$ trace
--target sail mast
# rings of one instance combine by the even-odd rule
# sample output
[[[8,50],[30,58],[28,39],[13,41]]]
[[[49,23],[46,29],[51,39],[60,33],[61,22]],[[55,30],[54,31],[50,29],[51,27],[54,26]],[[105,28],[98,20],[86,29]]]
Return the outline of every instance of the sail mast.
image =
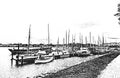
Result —
[[[79,32],[79,43],[81,43],[81,34]]]
[[[58,36],[57,45],[57,51],[59,47],[59,38]]]
[[[90,42],[90,48],[91,46],[91,32],[89,32]]]
[[[65,39],[63,37],[63,46],[65,43]]]
[[[70,30],[69,28],[68,35],[68,44],[69,46],[70,38]]]
[[[104,34],[102,37],[102,45],[104,45]]]
[[[67,46],[67,29],[66,31],[66,48]]]
[[[83,35],[81,33],[81,44],[83,44]]]
[[[73,33],[72,35],[72,45],[73,43]]]
[[[50,37],[49,34],[50,36],[49,31],[49,23],[48,25],[48,44],[50,44]]]
[[[98,36],[98,44],[100,47],[101,41],[100,36]]]
[[[59,38],[58,36],[57,44],[59,45]]]
[[[80,32],[79,34],[79,38],[80,48],[82,45],[82,36]]]
[[[87,37],[86,35],[85,40],[86,46],[88,42],[87,41]]]
[[[29,30],[28,41],[28,53],[29,51],[30,44],[31,32],[31,25],[30,23]]]

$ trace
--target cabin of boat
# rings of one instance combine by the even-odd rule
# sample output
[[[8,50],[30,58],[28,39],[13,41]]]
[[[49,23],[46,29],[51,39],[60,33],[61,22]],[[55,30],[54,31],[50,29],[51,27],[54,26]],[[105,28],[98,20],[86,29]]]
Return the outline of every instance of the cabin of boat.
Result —
[[[62,58],[66,58],[70,56],[70,53],[66,50],[62,50],[56,49],[58,50],[54,50],[48,55],[55,55],[53,56],[57,59]]]

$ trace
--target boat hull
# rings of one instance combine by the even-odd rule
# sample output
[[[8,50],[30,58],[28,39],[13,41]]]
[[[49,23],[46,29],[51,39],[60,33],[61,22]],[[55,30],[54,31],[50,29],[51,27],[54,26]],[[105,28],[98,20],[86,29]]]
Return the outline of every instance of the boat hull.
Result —
[[[51,62],[55,59],[54,58],[53,56],[51,57],[47,58],[49,59],[40,60],[42,59],[37,59],[35,60],[35,64],[43,64]]]
[[[61,57],[59,58],[65,58],[70,57],[70,54],[64,54],[59,56]]]
[[[30,55],[32,56],[28,55],[30,56],[24,56],[22,57],[24,58],[19,60],[25,62],[30,62],[35,61],[36,58],[37,60],[37,56]]]
[[[27,49],[8,49],[13,55],[20,54],[27,54],[28,53]],[[38,49],[31,49],[30,48],[29,53],[36,53],[40,50]]]

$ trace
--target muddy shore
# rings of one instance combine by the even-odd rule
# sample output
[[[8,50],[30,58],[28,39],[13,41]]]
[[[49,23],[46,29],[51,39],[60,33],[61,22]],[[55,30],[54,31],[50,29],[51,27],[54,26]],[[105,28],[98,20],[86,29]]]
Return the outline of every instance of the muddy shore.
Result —
[[[44,77],[41,78],[98,78],[97,77],[100,73],[103,69],[104,70],[107,65],[108,64],[115,58],[120,54],[120,53],[111,53],[109,54],[108,54],[98,58],[85,62],[81,63],[71,67],[65,69],[57,72],[55,73],[50,74]],[[34,78],[40,78],[42,77],[40,76],[38,76],[36,77]]]

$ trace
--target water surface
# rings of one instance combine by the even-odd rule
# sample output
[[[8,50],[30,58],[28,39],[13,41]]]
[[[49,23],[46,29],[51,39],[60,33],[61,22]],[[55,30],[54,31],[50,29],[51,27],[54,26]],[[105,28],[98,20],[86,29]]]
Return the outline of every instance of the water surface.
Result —
[[[25,65],[17,67],[15,64],[15,61],[11,62],[11,54],[8,50],[8,48],[0,48],[0,53],[1,51],[0,56],[0,78],[24,78],[29,77],[31,78],[38,75],[43,76],[47,75],[47,73],[53,73],[65,68],[67,68],[74,65],[78,64],[82,62],[84,62],[88,60],[93,59],[97,57],[98,57],[98,55],[94,56],[84,57],[74,57],[61,59],[55,60],[52,62],[45,64],[37,64],[39,65],[31,64]]]

